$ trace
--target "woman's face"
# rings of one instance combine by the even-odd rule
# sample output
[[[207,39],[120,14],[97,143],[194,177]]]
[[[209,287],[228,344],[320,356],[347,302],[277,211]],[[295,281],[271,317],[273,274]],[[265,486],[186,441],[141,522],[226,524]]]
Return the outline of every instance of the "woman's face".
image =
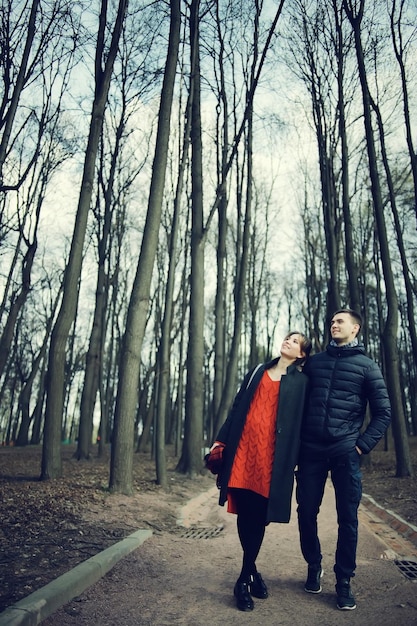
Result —
[[[282,343],[280,352],[282,357],[284,356],[291,360],[295,361],[296,359],[303,358],[305,354],[302,349],[301,342],[301,337],[298,333],[294,333],[285,337]]]

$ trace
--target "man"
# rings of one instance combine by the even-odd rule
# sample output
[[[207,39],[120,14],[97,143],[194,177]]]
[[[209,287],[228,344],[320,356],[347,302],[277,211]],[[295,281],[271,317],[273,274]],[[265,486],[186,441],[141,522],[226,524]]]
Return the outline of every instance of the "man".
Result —
[[[360,455],[369,453],[383,436],[390,422],[391,409],[387,391],[380,369],[374,361],[365,355],[363,345],[359,344],[357,337],[362,324],[361,315],[349,309],[341,309],[334,314],[331,321],[331,341],[326,350],[310,358],[304,369],[310,380],[309,398],[301,430],[301,443],[297,477],[298,518],[302,553],[308,564],[308,574],[304,590],[310,593],[321,593],[321,578],[323,574],[321,549],[317,531],[317,517],[322,500],[326,481],[329,470],[335,492],[338,523],[338,536],[334,569],[336,581],[337,607],[342,610],[351,610],[357,608],[349,581],[355,573],[358,530],[357,512],[362,493],[360,462]],[[368,402],[372,418],[365,430],[361,432]]]

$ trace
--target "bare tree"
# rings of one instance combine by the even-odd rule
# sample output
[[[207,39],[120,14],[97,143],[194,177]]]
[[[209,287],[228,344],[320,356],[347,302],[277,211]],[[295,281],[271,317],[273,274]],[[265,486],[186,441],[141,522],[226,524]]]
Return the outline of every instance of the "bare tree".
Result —
[[[356,260],[350,198],[349,151],[347,133],[345,82],[346,78],[346,65],[345,60],[348,54],[350,46],[350,41],[346,42],[343,25],[343,11],[337,0],[333,0],[333,11],[335,27],[334,47],[337,66],[337,93],[338,129],[340,141],[340,150],[341,202],[343,217],[343,224],[345,240],[345,258],[349,289],[349,303],[353,310],[361,310],[361,302],[360,298],[358,265]]]
[[[401,396],[401,387],[399,373],[399,358],[397,342],[398,316],[398,302],[391,263],[380,181],[371,113],[371,97],[367,79],[367,75],[362,42],[361,29],[365,0],[343,0],[343,6],[353,30],[358,68],[362,91],[364,122],[373,204],[386,292],[387,316],[382,336],[385,359],[385,372],[390,399],[392,406],[392,423],[396,452],[397,476],[407,476],[412,474],[412,469],[407,438],[407,434],[404,411]]]
[[[203,170],[202,147],[200,54],[200,40],[199,35],[200,25],[200,0],[192,0],[190,8],[190,41],[192,98],[191,109],[191,177],[192,181],[191,204],[192,221],[191,234],[191,257],[189,335],[187,356],[186,409],[182,455],[177,466],[178,471],[186,472],[193,476],[200,470],[202,459],[201,452],[203,440],[203,377],[204,355],[204,239],[203,194]]]
[[[4,29],[2,33],[2,48],[6,57],[8,57],[8,62],[4,63],[3,83],[4,87],[0,117],[3,130],[0,146],[0,184],[2,191],[12,187],[10,184],[5,186],[3,171],[13,127],[19,102],[25,83],[29,78],[28,74],[29,58],[31,53],[36,31],[36,21],[40,0],[33,0],[31,5],[29,17],[26,25],[23,21],[22,27],[22,35],[25,31],[25,43],[20,65],[15,83],[13,86],[13,77],[9,74],[15,60],[14,55],[15,51],[10,46],[11,43],[9,35],[10,32],[9,25],[10,14],[4,6],[4,20],[2,20]],[[15,189],[22,181],[18,181],[13,186]],[[10,12],[11,3],[8,8]],[[19,40],[16,45],[20,44]]]
[[[89,344],[86,359],[85,375],[81,401],[78,443],[76,455],[79,460],[89,458],[92,440],[93,418],[100,382],[103,378],[104,357],[107,327],[111,311],[109,305],[112,289],[118,290],[117,284],[112,278],[113,269],[112,260],[118,256],[117,249],[122,243],[116,232],[123,235],[126,231],[125,224],[125,204],[136,179],[143,167],[143,162],[132,157],[129,148],[129,126],[137,113],[137,106],[145,96],[154,78],[149,57],[152,46],[145,23],[143,38],[137,35],[139,15],[143,26],[144,16],[141,12],[135,16],[131,15],[123,30],[118,64],[114,71],[115,75],[113,93],[110,92],[107,108],[107,122],[103,127],[97,169],[97,190],[94,208],[94,233],[97,240],[97,255],[98,259],[95,306]],[[156,36],[158,29],[154,20],[152,33],[152,37]],[[100,442],[104,433],[100,433]]]
[[[113,68],[117,53],[127,6],[127,0],[119,0],[116,17],[112,31],[110,44],[106,50],[106,34],[108,27],[108,0],[102,0],[95,59],[95,91],[87,146],[85,156],[83,174],[69,258],[65,271],[62,303],[52,332],[49,353],[47,380],[47,398],[44,429],[44,437],[41,472],[41,479],[58,478],[62,472],[61,452],[60,447],[64,397],[66,346],[70,330],[76,315],[78,300],[79,283],[82,265],[83,248],[92,193],[96,158]]]
[[[140,357],[146,322],[151,282],[160,225],[170,130],[170,121],[178,53],[181,17],[179,0],[170,0],[171,15],[170,32],[164,77],[159,110],[158,125],[147,215],[140,254],[129,304],[126,326],[121,353],[118,388],[114,422],[109,486],[112,492],[132,493],[133,468],[134,420],[138,397],[137,388],[139,376]]]
[[[53,323],[55,312],[57,308],[61,294],[59,289],[52,306],[51,311],[46,321],[43,342],[38,352],[34,357],[31,364],[30,371],[22,386],[19,397],[19,408],[21,412],[21,420],[19,429],[15,444],[18,446],[26,446],[29,442],[29,431],[32,421],[36,416],[36,411],[30,414],[30,401],[32,396],[35,379],[38,377],[45,360],[51,330]],[[43,376],[41,376],[39,387],[43,390]]]
[[[167,487],[166,457],[165,453],[166,435],[166,418],[168,411],[170,373],[170,350],[172,323],[174,304],[174,287],[177,257],[177,251],[180,223],[180,210],[190,143],[191,112],[194,90],[193,82],[190,87],[186,109],[182,149],[174,200],[174,204],[169,239],[169,262],[168,273],[165,290],[165,304],[161,326],[161,336],[158,354],[158,371],[157,375],[158,393],[156,407],[156,463],[157,483],[163,486]]]
[[[2,56],[0,61],[4,87],[3,95],[0,105],[0,128],[2,132],[0,146],[0,244],[14,249],[11,259],[0,308],[1,317],[5,319],[0,341],[0,377],[3,371],[16,328],[17,320],[26,302],[31,289],[32,273],[38,246],[39,224],[46,194],[50,188],[52,176],[65,160],[71,157],[73,149],[62,118],[64,96],[73,62],[74,50],[58,40],[60,36],[67,33],[69,19],[67,2],[54,2],[49,12],[38,14],[38,2],[33,2],[29,14],[23,11],[17,21],[13,23],[12,2],[5,7],[0,32]],[[28,114],[26,103],[31,81],[43,95]],[[26,28],[26,38],[21,56],[19,48],[21,42],[11,32],[22,35]],[[61,20],[62,31],[58,31],[57,20]],[[39,37],[38,30],[44,30],[44,37]],[[6,260],[2,268],[5,274]],[[16,275],[20,268],[20,280]]]
[[[393,0],[390,13],[390,19],[392,39],[395,54],[400,70],[402,90],[404,118],[408,151],[409,155],[414,186],[414,207],[417,220],[417,153],[414,142],[412,130],[412,125],[410,112],[409,81],[407,78],[406,63],[406,55],[411,43],[416,36],[416,28],[414,23],[412,29],[412,35],[405,38],[404,31],[404,23],[407,13],[407,0]]]
[[[227,219],[224,213],[228,204],[225,197],[225,181],[233,164],[236,169],[237,184],[237,224],[241,218],[243,225],[242,232],[237,231],[236,257],[236,283],[234,289],[234,318],[231,343],[229,351],[225,353],[224,336],[221,332],[216,345],[220,351],[216,358],[218,363],[224,351],[226,359],[225,371],[220,370],[220,379],[222,383],[222,392],[214,418],[214,433],[225,419],[232,400],[236,384],[243,318],[247,293],[245,287],[248,276],[248,258],[251,229],[253,173],[253,115],[254,99],[266,58],[283,6],[282,1],[277,8],[272,24],[266,32],[264,44],[261,44],[260,21],[262,5],[255,4],[256,9],[253,18],[253,36],[250,48],[253,54],[252,59],[248,60],[245,69],[245,110],[240,124],[235,110],[235,128],[237,128],[228,160],[222,155],[219,169],[221,176],[215,204],[221,211],[219,221]],[[240,165],[236,158],[242,136],[244,140],[244,155],[245,171],[239,173]],[[219,249],[218,279],[222,280],[222,261],[225,250]],[[222,291],[217,296],[217,312],[221,317],[222,313],[220,298]],[[216,323],[222,324],[222,320],[217,318]],[[227,133],[222,140],[227,142]],[[221,99],[224,100],[224,93],[221,92]],[[223,289],[221,281],[218,288]],[[219,245],[223,245],[221,238]],[[226,108],[224,115],[228,113]]]
[[[312,117],[317,143],[324,230],[328,257],[327,320],[341,304],[341,290],[339,278],[341,259],[341,236],[342,218],[337,185],[338,174],[340,167],[337,160],[338,130],[343,131],[343,163],[345,167],[343,174],[344,191],[343,196],[345,213],[349,216],[348,194],[347,145],[344,129],[343,61],[344,55],[344,44],[339,23],[338,39],[332,36],[331,28],[334,17],[339,18],[336,6],[333,15],[329,4],[321,1],[314,4],[299,0],[292,9],[293,31],[294,37],[290,37],[290,51],[293,57],[291,66],[296,75],[300,77],[307,89],[310,97]],[[336,71],[332,65],[336,58]],[[348,221],[348,235],[351,233]]]

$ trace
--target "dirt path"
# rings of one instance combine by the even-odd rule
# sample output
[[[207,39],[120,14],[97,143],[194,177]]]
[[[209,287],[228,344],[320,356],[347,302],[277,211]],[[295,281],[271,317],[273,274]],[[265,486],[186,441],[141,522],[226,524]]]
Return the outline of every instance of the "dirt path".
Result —
[[[318,595],[306,594],[303,589],[306,566],[300,554],[295,509],[289,525],[270,524],[257,565],[269,587],[270,597],[265,600],[256,600],[254,612],[244,614],[236,609],[232,592],[240,568],[241,552],[235,528],[235,518],[217,505],[217,489],[212,489],[209,494],[194,501],[182,511],[183,523],[206,530],[207,538],[189,537],[164,531],[157,532],[137,550],[121,561],[98,583],[43,622],[45,626],[169,626],[173,624],[188,626],[216,626],[249,624],[263,626],[332,626],[339,624],[353,626],[417,626],[417,583],[406,578],[394,563],[392,549],[381,541],[372,531],[372,519],[362,512],[361,517],[357,570],[353,588],[358,606],[355,611],[338,611],[335,604],[334,581],[332,570],[336,531],[333,490],[328,487],[319,519],[325,573],[322,593]],[[400,544],[401,557],[417,559],[417,548],[403,540]],[[215,529],[223,525],[223,529],[215,536]]]

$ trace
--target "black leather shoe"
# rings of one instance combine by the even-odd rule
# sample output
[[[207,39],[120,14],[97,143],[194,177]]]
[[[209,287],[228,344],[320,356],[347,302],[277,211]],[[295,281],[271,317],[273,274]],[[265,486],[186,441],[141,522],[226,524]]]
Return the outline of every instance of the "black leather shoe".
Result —
[[[260,573],[258,572],[252,574],[249,584],[250,594],[255,597],[260,599],[264,599],[268,597],[268,592],[267,587]]]
[[[237,608],[242,611],[252,611],[254,607],[254,603],[249,592],[248,582],[241,582],[237,581],[235,585],[234,590],[234,595],[236,599]]]

